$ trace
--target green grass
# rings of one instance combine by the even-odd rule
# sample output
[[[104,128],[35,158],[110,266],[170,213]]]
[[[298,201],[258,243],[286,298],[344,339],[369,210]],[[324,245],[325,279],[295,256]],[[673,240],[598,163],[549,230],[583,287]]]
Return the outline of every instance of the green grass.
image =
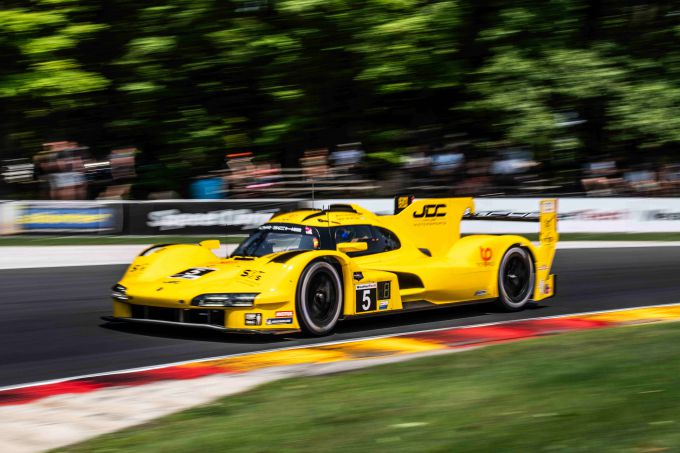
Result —
[[[222,399],[218,402],[159,419],[151,423],[109,435],[58,451],[81,452],[363,452],[367,451],[412,452],[651,452],[680,450],[680,323],[661,324],[574,333],[418,360],[337,375],[289,379],[268,384],[247,393]]]
[[[241,242],[245,236],[165,236],[161,235],[149,236],[61,236],[0,236],[0,246],[37,246],[60,245],[99,245],[132,244],[173,243],[194,243],[206,239],[219,239],[225,244]],[[680,241],[680,232],[676,233],[568,233],[560,235],[560,241],[585,241],[589,240],[596,241]],[[520,234],[532,240],[538,240],[538,234]]]
[[[0,246],[40,246],[63,245],[101,245],[140,244],[171,243],[196,243],[208,239],[218,239],[224,244],[240,243],[244,238],[244,236],[165,236],[157,235],[155,236],[10,236],[0,237]]]

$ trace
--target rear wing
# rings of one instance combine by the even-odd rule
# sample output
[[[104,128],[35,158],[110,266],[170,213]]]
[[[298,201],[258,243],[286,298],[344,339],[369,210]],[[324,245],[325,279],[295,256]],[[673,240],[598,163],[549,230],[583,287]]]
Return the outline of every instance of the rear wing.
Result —
[[[539,212],[490,211],[470,213],[464,214],[461,220],[487,221],[534,222],[540,223],[539,238],[539,242],[541,246],[551,246],[554,248],[558,240],[557,225],[557,199],[542,199],[539,204]]]

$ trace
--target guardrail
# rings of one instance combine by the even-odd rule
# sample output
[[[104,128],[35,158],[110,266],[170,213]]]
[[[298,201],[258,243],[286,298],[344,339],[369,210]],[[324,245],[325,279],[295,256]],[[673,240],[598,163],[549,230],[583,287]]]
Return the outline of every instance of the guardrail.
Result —
[[[90,234],[141,235],[222,235],[245,234],[265,222],[276,212],[303,207],[321,207],[337,203],[355,203],[379,214],[391,214],[394,206],[393,199],[328,199],[312,201],[304,199],[179,200],[147,201],[0,201],[0,234]],[[680,198],[558,198],[559,231],[565,233],[603,233],[680,232]],[[539,198],[479,198],[475,200],[477,211],[512,212],[537,212]],[[470,219],[462,223],[462,233],[520,233],[535,232],[535,225],[509,221],[488,222]]]

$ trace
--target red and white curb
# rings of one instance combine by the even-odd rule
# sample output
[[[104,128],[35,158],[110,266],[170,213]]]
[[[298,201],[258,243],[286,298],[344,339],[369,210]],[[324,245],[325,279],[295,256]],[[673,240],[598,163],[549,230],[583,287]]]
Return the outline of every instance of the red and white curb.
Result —
[[[462,351],[497,343],[520,340],[539,336],[649,322],[680,320],[680,304],[672,304],[482,324],[469,326],[421,331],[402,334],[279,349],[255,353],[226,356],[106,373],[0,388],[0,451],[18,453],[40,451],[66,445],[142,423],[164,415],[247,390],[263,383],[288,377],[332,373],[430,355]]]

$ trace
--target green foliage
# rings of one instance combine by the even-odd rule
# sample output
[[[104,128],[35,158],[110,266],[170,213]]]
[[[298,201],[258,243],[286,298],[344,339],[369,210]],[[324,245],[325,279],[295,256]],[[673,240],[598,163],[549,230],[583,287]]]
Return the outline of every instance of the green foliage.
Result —
[[[33,155],[41,142],[58,139],[76,140],[101,149],[132,143],[179,171],[178,177],[215,168],[226,150],[248,148],[271,155],[349,141],[364,141],[372,152],[392,153],[413,143],[417,130],[439,130],[442,135],[460,133],[479,143],[502,140],[542,151],[589,153],[678,143],[680,130],[674,109],[680,102],[680,52],[674,44],[680,36],[679,16],[668,1],[637,2],[635,7],[606,1],[601,8],[585,0],[507,1],[438,0],[424,3],[411,0],[296,0],[262,1],[164,0],[153,2],[73,0],[33,0],[26,2],[4,2],[0,15],[0,99],[0,151]],[[567,112],[583,120],[566,130],[556,119]]]

